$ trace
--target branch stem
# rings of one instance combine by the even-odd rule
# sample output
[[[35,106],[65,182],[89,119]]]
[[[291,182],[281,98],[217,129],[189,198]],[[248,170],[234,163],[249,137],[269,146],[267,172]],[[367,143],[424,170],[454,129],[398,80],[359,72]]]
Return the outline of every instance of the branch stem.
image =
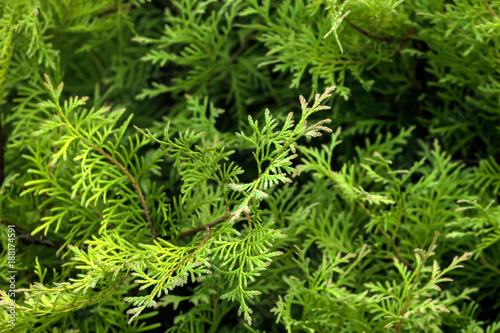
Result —
[[[191,229],[183,232],[179,234],[179,236],[175,239],[178,241],[184,238],[197,233],[204,230],[209,230],[213,227],[227,220],[231,214],[230,213],[229,211],[225,211],[227,212],[222,217],[215,220],[207,224],[197,227]]]
[[[90,143],[96,150],[104,156],[111,162],[117,166],[126,176],[132,184],[134,188],[138,195],[140,201],[142,205],[144,214],[145,215],[150,229],[151,229],[153,236],[156,241],[157,237],[157,233],[154,227],[149,214],[146,201],[140,188],[138,183],[135,179],[125,167],[110,155],[100,148],[95,146]]]
[[[382,228],[380,228],[381,231],[384,235],[385,236],[390,239],[391,245],[398,259],[404,263],[408,268],[413,269],[413,268],[409,261],[403,257],[394,239],[389,236],[386,231]]]
[[[395,237],[390,237],[390,236],[382,227],[379,228],[384,236],[390,239],[391,245],[398,259],[404,263],[408,268],[413,269],[413,268],[409,261],[404,258],[400,252],[397,245],[395,241]],[[362,202],[358,201],[357,200],[358,205],[364,210],[367,215],[371,218],[372,214],[371,213],[365,206]]]
[[[367,37],[371,38],[372,39],[382,41],[388,43],[392,43],[394,39],[390,36],[381,36],[375,35],[360,28],[352,23],[349,19],[345,18],[345,20],[348,24],[350,26],[355,30]]]
[[[230,64],[234,64],[237,60],[241,54],[245,49],[247,45],[248,44],[255,33],[257,31],[254,29],[252,29],[239,46],[239,47],[232,58]],[[261,23],[262,23],[263,18],[260,18],[256,23],[257,25]]]
[[[436,230],[435,235],[433,241],[430,246],[428,251],[426,252],[419,265],[415,276],[412,282],[409,293],[402,310],[401,315],[401,317],[405,315],[408,308],[411,303],[413,296],[413,292],[415,288],[418,281],[419,276],[424,266],[426,261],[431,254],[435,246],[439,234]],[[398,324],[396,328],[396,333],[400,333],[401,328],[403,321],[402,319]]]
[[[486,1],[483,3],[487,6],[488,10],[493,17],[498,18],[498,16],[494,11],[490,4]]]

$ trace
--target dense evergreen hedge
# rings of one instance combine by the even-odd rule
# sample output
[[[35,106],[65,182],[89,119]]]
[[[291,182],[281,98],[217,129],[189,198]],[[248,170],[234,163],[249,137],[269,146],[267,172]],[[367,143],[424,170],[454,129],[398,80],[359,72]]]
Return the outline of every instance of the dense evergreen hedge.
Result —
[[[500,1],[334,0],[175,0],[169,1],[121,0],[0,0],[0,94],[1,130],[0,156],[1,280],[2,332],[387,332],[500,332],[500,224],[498,199],[500,185]]]

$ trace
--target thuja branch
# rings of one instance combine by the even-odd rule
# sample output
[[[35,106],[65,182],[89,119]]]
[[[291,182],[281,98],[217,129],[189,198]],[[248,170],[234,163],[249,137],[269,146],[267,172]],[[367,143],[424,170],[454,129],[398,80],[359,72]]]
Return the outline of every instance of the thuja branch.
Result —
[[[134,305],[141,304],[139,307],[130,310],[126,312],[132,314],[133,314],[128,323],[130,324],[146,307],[151,306],[155,304],[154,299],[161,291],[177,270],[179,269],[200,250],[210,237],[210,228],[205,226],[206,235],[203,239],[194,250],[176,264],[169,272],[165,274],[161,274],[161,278],[157,279],[156,285],[152,292],[147,296],[143,297],[145,301],[139,302],[141,301],[132,300],[130,301],[134,301]],[[142,280],[143,282],[147,282],[151,284],[150,277],[148,281]],[[135,282],[140,282],[141,280],[137,280]],[[184,280],[182,283],[186,283]],[[144,289],[144,286],[140,288]]]
[[[55,107],[57,112],[68,129],[75,137],[79,139],[92,149],[96,151],[117,167],[127,178],[129,180],[138,196],[139,200],[141,203],[145,217],[155,240],[157,237],[157,233],[154,227],[147,207],[147,203],[137,181],[127,169],[116,159],[110,154],[93,142],[91,137],[88,137],[87,133],[82,132],[79,128],[75,128],[69,120],[66,114],[61,107],[59,98],[61,94],[63,86],[62,81],[57,89],[54,88],[49,77],[45,73],[46,82],[43,84],[48,87],[53,99],[52,107]],[[71,107],[71,105],[84,105],[88,97],[84,97],[80,99],[76,98],[65,103],[65,107]],[[70,140],[66,145],[70,143]]]
[[[431,254],[435,247],[436,242],[439,235],[440,235],[438,231],[436,231],[435,236],[430,246],[428,251],[425,252],[423,257],[418,267],[414,278],[411,285],[408,296],[404,304],[401,314],[401,316],[404,316],[411,302],[413,297],[413,293],[419,278],[421,272],[424,266],[426,261]],[[400,332],[403,321],[402,319],[398,324],[396,328],[396,333]],[[420,251],[423,252],[423,250]]]
[[[66,119],[67,123],[83,141],[93,148],[93,149],[97,151],[112,163],[117,166],[120,171],[122,171],[129,180],[134,188],[138,196],[142,206],[144,214],[148,223],[148,225],[152,232],[154,239],[158,238],[157,237],[157,233],[152,223],[145,199],[137,181],[123,165],[109,154],[99,147],[95,145],[89,140],[83,136],[75,129],[71,125]]]
[[[294,127],[293,112],[289,113],[280,131],[272,131],[277,125],[276,120],[271,116],[269,109],[266,109],[265,116],[265,125],[260,131],[258,127],[258,121],[254,121],[250,115],[248,118],[254,133],[251,137],[242,132],[235,134],[252,143],[256,148],[254,155],[256,161],[259,174],[258,178],[250,183],[238,184],[234,183],[228,184],[231,189],[238,192],[244,192],[245,198],[231,215],[230,223],[234,222],[243,213],[249,213],[249,204],[253,198],[258,201],[268,197],[266,193],[262,191],[280,182],[285,183],[289,183],[292,181],[287,176],[296,172],[296,169],[291,167],[291,160],[297,157],[295,144],[301,138],[305,136],[309,138],[321,136],[320,131],[331,132],[331,129],[322,125],[330,122],[330,119],[324,119],[311,126],[307,126],[307,118],[312,114],[321,110],[326,110],[331,108],[321,104],[326,98],[331,97],[330,93],[336,88],[333,86],[327,88],[322,95],[316,94],[313,106],[309,107],[304,97],[300,96],[300,101],[302,113],[300,121]],[[270,152],[269,148],[273,143],[277,149]],[[265,161],[270,161],[263,171],[262,167]]]
[[[52,312],[55,316],[59,316],[64,313],[87,307],[101,302],[116,292],[121,285],[129,278],[126,276],[115,284],[110,286],[109,289],[91,297],[78,302],[77,295],[72,293],[68,294],[73,296],[73,300],[62,304],[62,306],[57,307],[55,302],[51,308]],[[72,289],[73,286],[62,285],[54,288],[46,288],[42,285],[35,285],[35,289],[19,289],[18,292],[25,292],[34,295],[41,295],[40,298],[44,297],[43,293],[57,293],[58,291]],[[30,316],[34,317],[46,314],[43,308],[27,308],[16,303],[16,309],[19,311],[24,312],[26,316]],[[28,324],[21,326],[17,326],[12,328],[11,332],[19,331],[28,328]],[[0,291],[0,297],[5,298],[5,292]],[[27,309],[32,310],[26,313]]]

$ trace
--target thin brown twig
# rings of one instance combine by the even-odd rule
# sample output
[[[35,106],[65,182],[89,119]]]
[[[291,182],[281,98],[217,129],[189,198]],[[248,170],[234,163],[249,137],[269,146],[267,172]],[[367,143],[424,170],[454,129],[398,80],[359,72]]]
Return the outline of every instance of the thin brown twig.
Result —
[[[20,226],[13,223],[2,220],[1,223],[7,226],[13,226],[17,229],[22,230],[23,234],[16,235],[16,239],[20,241],[25,244],[30,244],[41,245],[49,247],[58,249],[62,247],[63,244],[57,242],[44,239],[33,236],[32,236],[28,230]]]
[[[392,43],[394,40],[392,36],[381,36],[375,35],[360,28],[352,23],[349,19],[345,18],[345,20],[348,24],[350,26],[357,31],[362,34],[369,38],[382,41],[388,43]]]
[[[11,225],[18,229],[19,229],[25,233],[29,234],[29,231],[26,229],[14,223],[9,222],[2,219],[1,222],[1,224],[3,224],[7,226],[11,226]]]
[[[244,50],[256,31],[255,29],[252,29],[240,45],[238,49],[235,53],[231,60],[230,64],[234,64]],[[256,22],[257,25],[261,23],[263,19],[262,18],[258,18],[260,19]]]
[[[151,220],[145,199],[139,185],[135,179],[124,166],[115,159],[110,155],[100,148],[92,144],[97,151],[103,155],[110,161],[118,167],[126,176],[132,184],[134,188],[138,195],[142,205],[144,214],[148,222],[149,228],[151,229],[153,236],[156,241],[157,237],[157,233],[155,229]]]
[[[500,275],[500,269],[489,262],[484,255],[485,254],[481,254],[480,259],[481,263],[483,263],[487,268]]]
[[[250,215],[246,212],[243,213],[246,215],[248,226],[248,231],[247,242],[250,242],[251,240],[251,236],[252,226],[251,219]]]
[[[26,244],[30,244],[41,245],[52,248],[58,249],[62,247],[64,245],[61,243],[52,241],[35,237],[29,234],[24,234],[17,236],[18,237],[16,238]]]
[[[172,269],[168,276],[172,276],[173,273],[190,258],[205,244],[208,239],[210,235],[210,228],[206,226],[205,225],[206,234],[204,238],[196,248],[193,252],[192,252],[186,257],[177,265]]]
[[[191,229],[180,233],[178,237],[175,239],[178,241],[182,239],[191,235],[193,235],[208,228],[209,230],[213,227],[225,221],[229,218],[230,214],[229,210],[227,210],[225,214],[222,217],[215,220],[207,224],[197,227]]]
[[[490,11],[490,14],[496,18],[498,18],[498,16],[494,11],[490,4],[486,1],[483,3],[487,6],[489,13]]]
[[[371,212],[367,209],[363,203],[359,201],[357,201],[358,204],[368,216],[369,217],[371,218],[372,216]]]
[[[413,269],[413,268],[409,261],[404,258],[400,252],[395,242],[395,237],[390,237],[387,233],[383,228],[379,228],[384,236],[390,239],[391,245],[395,253],[399,260],[403,262],[408,268]],[[363,203],[358,201],[358,205],[364,210],[369,217],[371,217],[371,212],[365,207]]]
[[[412,30],[405,34],[396,48],[389,56],[388,58],[392,58],[394,56],[401,50],[405,43],[409,40],[411,36],[415,35],[418,33],[414,30]]]
[[[345,19],[349,26],[350,26],[357,31],[365,36],[370,38],[376,40],[382,41],[386,43],[392,43],[396,40],[391,36],[381,36],[375,35],[362,29],[355,25],[350,21],[347,18]],[[395,50],[390,54],[388,58],[391,58],[397,54],[408,40],[412,36],[416,34],[417,32],[413,30],[411,30],[403,36],[397,46]]]
[[[213,306],[212,315],[212,319],[210,328],[209,333],[214,333],[216,328],[215,323],[216,325],[217,311],[217,300],[216,295],[215,293],[211,295]]]
[[[206,230],[207,226],[210,229],[215,226],[227,220],[227,218],[231,215],[230,212],[229,203],[227,199],[226,200],[226,210],[225,215],[207,224],[197,227],[191,229],[180,233],[178,237],[175,239],[178,241],[182,239],[191,235],[193,235],[203,230]],[[173,242],[173,238],[172,237],[169,241],[169,242]]]
[[[387,233],[383,228],[379,228],[384,236],[390,239],[391,245],[395,253],[399,260],[403,262],[408,268],[413,269],[413,268],[409,261],[404,258],[400,252],[395,242],[395,241],[394,237],[390,237]],[[358,201],[358,205],[362,208],[369,217],[371,217],[371,212],[365,207],[363,203]]]
[[[381,231],[384,235],[385,236],[390,239],[391,243],[391,245],[395,253],[399,260],[403,262],[407,267],[413,270],[413,267],[408,260],[405,259],[400,252],[397,245],[396,246],[395,240],[388,235],[386,231],[382,228],[380,228]]]

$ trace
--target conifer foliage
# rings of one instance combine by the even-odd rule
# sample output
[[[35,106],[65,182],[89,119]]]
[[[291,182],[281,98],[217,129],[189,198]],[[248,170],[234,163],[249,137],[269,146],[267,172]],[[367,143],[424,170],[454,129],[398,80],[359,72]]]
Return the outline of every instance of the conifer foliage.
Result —
[[[0,281],[1,332],[442,332],[500,332],[500,232],[498,196],[500,185],[498,126],[500,99],[500,71],[498,65],[500,1],[296,0],[271,1],[241,0],[106,1],[89,0],[0,0]]]

